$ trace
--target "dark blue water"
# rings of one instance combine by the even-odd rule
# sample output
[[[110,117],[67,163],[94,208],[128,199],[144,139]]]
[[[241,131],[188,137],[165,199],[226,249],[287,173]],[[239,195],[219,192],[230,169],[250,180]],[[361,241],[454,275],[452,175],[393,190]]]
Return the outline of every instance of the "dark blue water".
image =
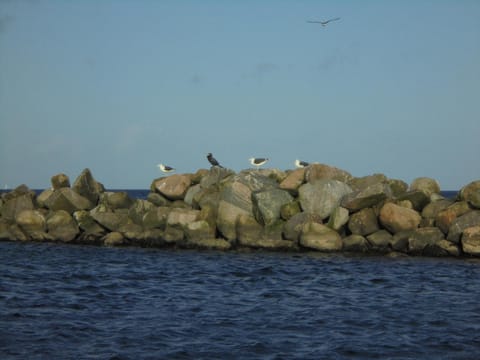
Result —
[[[0,242],[0,359],[363,359],[476,359],[480,350],[480,262],[473,260],[415,258],[358,257],[312,253],[252,253],[184,251],[131,248],[109,248],[53,244]]]

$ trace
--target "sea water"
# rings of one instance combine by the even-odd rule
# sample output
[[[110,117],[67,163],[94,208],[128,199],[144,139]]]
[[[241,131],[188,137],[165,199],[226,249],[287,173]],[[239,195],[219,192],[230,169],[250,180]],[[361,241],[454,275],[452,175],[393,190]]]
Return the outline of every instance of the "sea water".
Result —
[[[228,252],[130,248],[112,248],[61,244],[2,242],[0,246],[0,359],[399,359],[478,359],[480,351],[480,262],[476,260],[409,257],[393,258],[378,256],[350,256],[343,254],[253,252]]]

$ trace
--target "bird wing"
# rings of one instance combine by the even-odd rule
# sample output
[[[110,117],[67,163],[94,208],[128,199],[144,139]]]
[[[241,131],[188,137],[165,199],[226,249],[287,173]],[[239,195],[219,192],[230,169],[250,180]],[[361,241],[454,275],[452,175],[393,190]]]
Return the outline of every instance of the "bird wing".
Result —
[[[340,17],[335,17],[337,18],[333,18],[325,21],[322,23],[326,24],[330,22],[340,20]]]

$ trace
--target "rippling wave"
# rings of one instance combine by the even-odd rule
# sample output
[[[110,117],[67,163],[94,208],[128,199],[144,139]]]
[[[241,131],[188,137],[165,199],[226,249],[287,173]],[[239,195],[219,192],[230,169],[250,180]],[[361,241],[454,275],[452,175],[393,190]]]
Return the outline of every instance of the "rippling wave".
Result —
[[[126,248],[111,248],[33,243],[0,243],[0,352],[2,359],[247,359],[255,358],[282,359],[475,359],[480,349],[480,262],[473,260],[414,258],[354,257],[313,253],[287,254],[260,252],[230,253]]]

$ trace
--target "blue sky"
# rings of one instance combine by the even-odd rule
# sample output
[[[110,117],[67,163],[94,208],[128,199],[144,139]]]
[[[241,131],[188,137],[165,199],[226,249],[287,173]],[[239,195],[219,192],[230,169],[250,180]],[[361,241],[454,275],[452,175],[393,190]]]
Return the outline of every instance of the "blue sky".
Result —
[[[247,159],[253,156],[270,158],[268,166],[289,170],[296,158],[324,163],[342,168],[357,176],[380,173],[409,182],[420,175],[436,178],[444,190],[454,190],[480,177],[480,1],[253,1],[187,1],[14,1],[0,0],[0,184],[14,186],[24,183],[33,188],[50,187],[50,176],[62,172],[74,179],[86,166],[92,170],[94,177],[108,188],[148,188],[154,178],[161,176],[156,165],[161,162],[176,167],[178,172],[192,172],[209,166],[204,156],[210,151],[225,166],[237,171],[250,167]],[[342,17],[324,28],[305,20],[323,20],[334,17]]]

